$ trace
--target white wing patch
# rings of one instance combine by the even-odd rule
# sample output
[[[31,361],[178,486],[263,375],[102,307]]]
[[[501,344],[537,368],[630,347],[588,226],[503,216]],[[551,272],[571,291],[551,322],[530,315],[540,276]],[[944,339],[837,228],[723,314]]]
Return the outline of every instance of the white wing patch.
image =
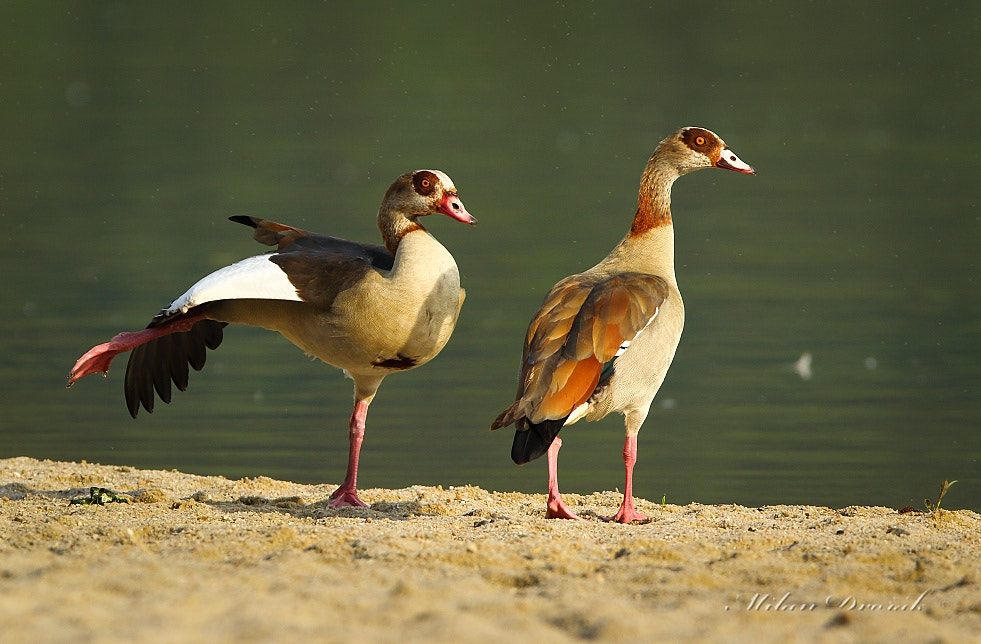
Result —
[[[573,424],[585,416],[589,409],[589,401],[587,400],[586,402],[582,403],[572,411],[563,424],[564,427]]]
[[[199,280],[165,310],[167,314],[183,313],[196,306],[213,301],[235,299],[256,299],[302,301],[284,271],[270,260],[273,254],[264,254],[245,259],[220,269]]]
[[[621,356],[627,349],[630,345],[632,341],[651,325],[659,312],[659,307],[657,307],[654,313],[641,330],[639,330],[631,340],[627,340],[622,343],[615,354],[614,358]]]

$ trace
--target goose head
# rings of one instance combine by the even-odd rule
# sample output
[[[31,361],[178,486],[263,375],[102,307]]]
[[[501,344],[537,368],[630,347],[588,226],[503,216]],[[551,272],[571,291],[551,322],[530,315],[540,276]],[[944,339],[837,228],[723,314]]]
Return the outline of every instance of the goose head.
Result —
[[[441,171],[423,169],[400,176],[391,186],[385,196],[384,205],[397,211],[406,217],[411,219],[436,213],[440,213],[460,222],[476,226],[477,220],[465,208],[450,177]]]
[[[675,167],[680,175],[704,168],[714,167],[749,174],[757,174],[753,168],[738,158],[719,136],[707,129],[698,127],[685,127],[661,142],[653,156],[665,159]]]

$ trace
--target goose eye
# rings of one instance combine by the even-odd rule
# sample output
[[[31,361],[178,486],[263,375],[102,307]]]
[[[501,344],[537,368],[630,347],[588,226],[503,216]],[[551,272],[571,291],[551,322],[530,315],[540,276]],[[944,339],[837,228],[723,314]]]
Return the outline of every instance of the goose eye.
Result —
[[[699,146],[703,146],[706,142],[705,138],[702,136],[697,136],[695,139],[695,143]]]
[[[428,171],[421,171],[416,174],[412,180],[415,191],[422,196],[428,196],[433,194],[436,190],[437,178],[434,174]]]

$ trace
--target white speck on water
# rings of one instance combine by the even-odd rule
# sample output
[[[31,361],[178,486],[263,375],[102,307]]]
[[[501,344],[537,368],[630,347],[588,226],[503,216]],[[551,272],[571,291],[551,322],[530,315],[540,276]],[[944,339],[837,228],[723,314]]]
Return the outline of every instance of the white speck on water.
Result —
[[[813,377],[812,367],[813,355],[809,352],[804,352],[794,364],[794,371],[804,380],[809,380]]]

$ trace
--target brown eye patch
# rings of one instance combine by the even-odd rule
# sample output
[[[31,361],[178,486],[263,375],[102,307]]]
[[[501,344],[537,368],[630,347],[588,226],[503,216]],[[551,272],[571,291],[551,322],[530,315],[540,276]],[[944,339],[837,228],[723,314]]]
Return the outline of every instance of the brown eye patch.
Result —
[[[414,188],[417,193],[423,196],[428,196],[434,193],[438,179],[434,173],[427,171],[420,171],[415,174],[412,179]]]
[[[710,132],[701,128],[689,128],[682,133],[682,141],[691,149],[707,155],[718,145],[718,138]]]

